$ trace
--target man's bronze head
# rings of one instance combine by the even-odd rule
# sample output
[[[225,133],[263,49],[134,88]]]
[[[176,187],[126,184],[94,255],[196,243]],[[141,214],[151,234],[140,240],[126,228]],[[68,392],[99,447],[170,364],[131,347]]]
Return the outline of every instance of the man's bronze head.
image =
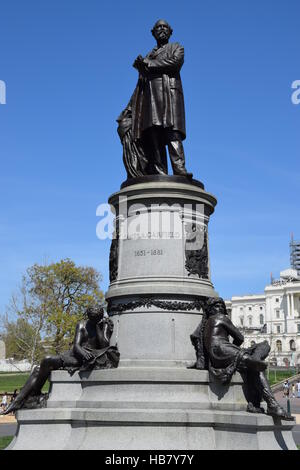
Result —
[[[155,24],[152,30],[151,29],[152,34],[158,42],[168,42],[169,39],[173,32],[172,28],[171,27],[167,22],[166,20],[160,19]]]
[[[207,316],[210,316],[218,314],[222,314],[227,315],[227,311],[225,303],[223,299],[219,297],[217,298],[209,298],[206,304],[205,312]]]
[[[86,314],[89,320],[93,323],[97,323],[102,319],[104,315],[104,311],[103,307],[99,306],[89,306],[86,311]]]

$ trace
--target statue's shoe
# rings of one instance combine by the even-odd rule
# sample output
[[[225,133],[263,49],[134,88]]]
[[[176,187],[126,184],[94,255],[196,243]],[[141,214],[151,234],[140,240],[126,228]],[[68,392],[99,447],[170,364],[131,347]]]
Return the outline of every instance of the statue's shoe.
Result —
[[[4,412],[0,413],[0,415],[7,415],[11,413],[13,413],[20,409],[22,406],[23,400],[18,400],[18,398],[16,398],[8,407]]]
[[[247,408],[247,412],[252,413],[257,413],[261,414],[265,413],[265,410],[261,407],[256,407],[250,402],[249,401]]]
[[[1,410],[0,415],[7,415],[14,412],[15,410],[16,412],[16,408],[12,405],[14,404],[10,404],[8,408],[4,411],[2,411]]]
[[[279,406],[269,407],[267,409],[267,414],[273,417],[276,417],[285,420],[294,421],[295,419],[295,418],[286,412],[282,407],[278,405]]]
[[[205,368],[202,363],[200,363],[196,362],[192,364],[188,366],[187,365],[187,369],[194,369],[201,370],[205,370]]]

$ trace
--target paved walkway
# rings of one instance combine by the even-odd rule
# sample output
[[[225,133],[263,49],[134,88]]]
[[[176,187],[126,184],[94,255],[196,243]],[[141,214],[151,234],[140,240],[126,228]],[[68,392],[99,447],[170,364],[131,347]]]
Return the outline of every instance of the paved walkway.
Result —
[[[290,401],[291,414],[295,415],[296,416],[297,424],[300,424],[300,398],[295,397],[295,398],[290,397],[289,401]],[[275,397],[276,399],[284,409],[287,409],[287,401],[286,397],[283,396],[283,392],[281,391],[275,393]]]
[[[16,434],[17,428],[17,424],[0,424],[0,437],[10,436],[14,436]]]
[[[16,423],[16,420],[14,415],[0,415],[0,424],[3,424]]]

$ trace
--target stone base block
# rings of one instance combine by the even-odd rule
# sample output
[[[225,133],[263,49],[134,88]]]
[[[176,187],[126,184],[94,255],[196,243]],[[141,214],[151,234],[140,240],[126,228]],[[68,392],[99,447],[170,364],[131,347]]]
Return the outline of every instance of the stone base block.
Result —
[[[19,428],[17,437],[12,443],[10,448],[16,450],[28,449],[63,450],[91,450],[96,449],[119,450],[138,450],[145,449],[174,450],[178,449],[195,450],[278,450],[296,449],[291,432],[293,425],[289,422],[280,421],[276,424],[271,417],[262,415],[252,415],[246,412],[209,410],[155,409],[140,410],[134,409],[88,409],[80,408],[67,409],[60,408],[40,410],[24,411],[18,413]]]
[[[17,413],[18,427],[17,435],[8,449],[108,449],[121,450],[146,449],[169,450],[184,449],[188,450],[213,449],[296,449],[291,432],[293,422],[277,420],[265,415],[247,413],[240,375],[236,374],[229,387],[223,387],[215,383],[209,383],[208,373],[204,371],[189,370],[182,368],[138,368],[122,367],[118,369],[78,373],[71,376],[65,371],[53,372],[51,380],[51,394],[46,409],[36,410],[22,410]]]

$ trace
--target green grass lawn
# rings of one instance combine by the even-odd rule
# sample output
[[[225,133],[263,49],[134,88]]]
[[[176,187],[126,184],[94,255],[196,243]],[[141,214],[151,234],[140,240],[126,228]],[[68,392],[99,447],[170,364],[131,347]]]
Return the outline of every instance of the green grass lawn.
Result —
[[[288,369],[287,370],[283,370],[277,371],[271,370],[269,373],[269,382],[271,386],[294,375],[296,371]],[[268,371],[266,374],[268,378]]]
[[[5,391],[9,393],[13,392],[16,389],[20,389],[25,383],[29,376],[29,373],[10,373],[8,374],[1,374],[0,377],[0,393],[4,393]]]
[[[23,386],[28,378],[30,374],[28,373],[5,373],[0,374],[0,394],[3,394],[5,392],[12,393],[16,389],[20,390]],[[43,388],[43,392],[47,392],[49,388],[49,383],[47,382]]]
[[[0,437],[0,450],[2,450],[6,448],[10,443],[12,440],[14,436],[7,436],[3,437]]]

